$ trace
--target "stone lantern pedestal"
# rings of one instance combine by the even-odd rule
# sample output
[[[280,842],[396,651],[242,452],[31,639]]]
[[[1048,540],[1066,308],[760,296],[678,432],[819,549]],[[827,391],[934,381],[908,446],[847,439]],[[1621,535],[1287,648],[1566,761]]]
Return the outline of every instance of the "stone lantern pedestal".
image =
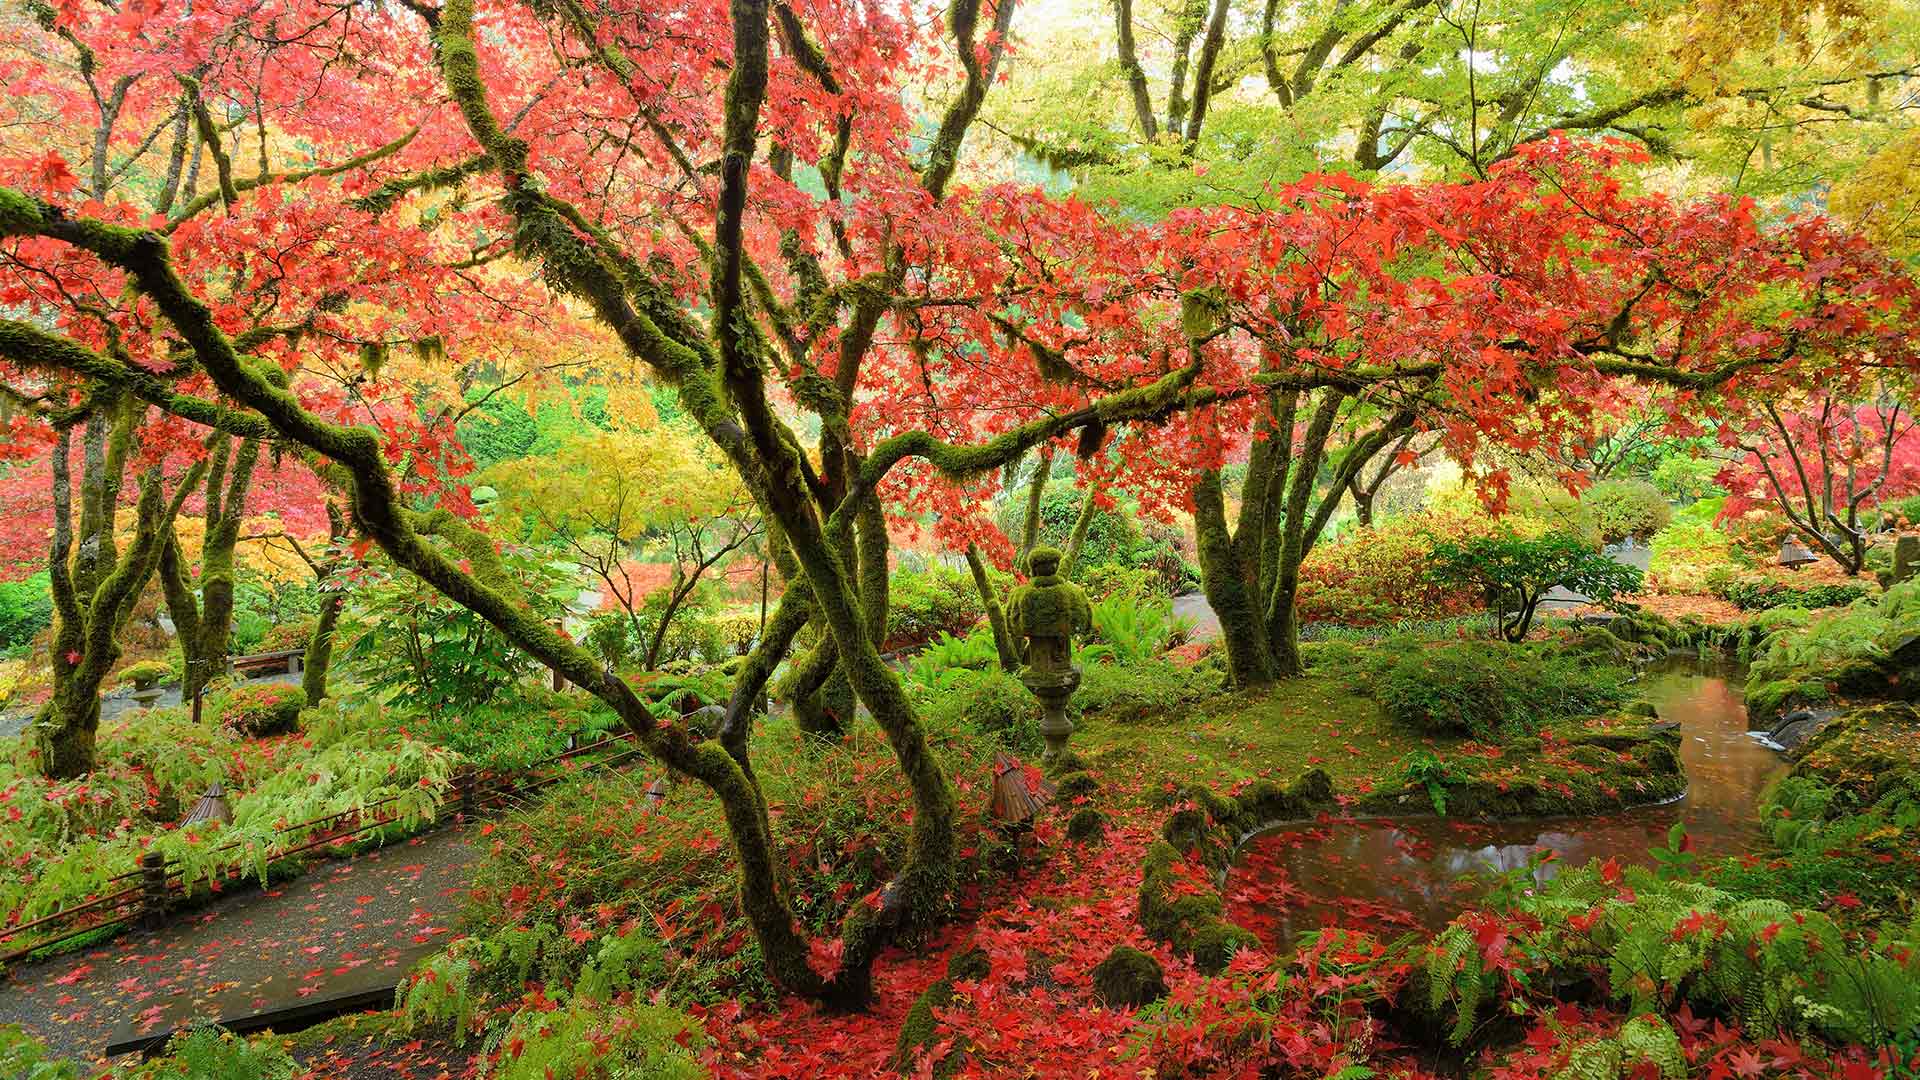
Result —
[[[1074,725],[1067,715],[1066,706],[1082,680],[1082,672],[1079,666],[1070,664],[1063,670],[1043,670],[1031,665],[1022,671],[1020,679],[1040,702],[1042,709],[1039,730],[1045,743],[1043,762],[1050,765],[1064,753]]]
[[[1081,682],[1082,670],[1072,662],[1073,635],[1086,632],[1090,625],[1090,607],[1082,589],[1056,575],[1061,555],[1054,548],[1036,548],[1028,559],[1034,578],[1015,592],[1009,603],[1010,628],[1017,637],[1023,637],[1022,652],[1025,665],[1019,676],[1043,707],[1039,728],[1046,745],[1043,761],[1050,765],[1063,754],[1074,726],[1066,714],[1066,705]]]

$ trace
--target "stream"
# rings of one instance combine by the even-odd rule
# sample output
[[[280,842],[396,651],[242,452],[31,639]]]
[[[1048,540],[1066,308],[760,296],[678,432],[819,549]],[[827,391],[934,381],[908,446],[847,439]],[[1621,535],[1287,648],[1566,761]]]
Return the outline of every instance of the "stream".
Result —
[[[1680,724],[1680,755],[1689,782],[1686,797],[1675,802],[1596,817],[1470,822],[1429,815],[1286,824],[1257,834],[1246,841],[1227,880],[1228,917],[1256,932],[1271,949],[1282,949],[1300,933],[1336,922],[1373,924],[1382,929],[1437,929],[1486,893],[1494,874],[1523,869],[1547,851],[1555,857],[1533,869],[1537,879],[1550,878],[1559,865],[1582,865],[1594,857],[1651,866],[1650,848],[1665,846],[1671,825],[1681,822],[1701,855],[1736,854],[1760,842],[1756,806],[1763,789],[1787,768],[1786,759],[1749,736],[1741,670],[1734,665],[1674,657],[1650,668],[1643,676],[1643,696],[1655,705],[1661,718]]]

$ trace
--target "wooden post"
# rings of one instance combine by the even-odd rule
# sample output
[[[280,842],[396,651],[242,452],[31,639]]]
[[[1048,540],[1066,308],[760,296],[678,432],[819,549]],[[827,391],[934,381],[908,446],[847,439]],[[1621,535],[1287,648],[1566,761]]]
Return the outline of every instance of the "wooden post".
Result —
[[[156,929],[165,924],[168,904],[166,856],[160,851],[148,851],[140,856],[140,924],[147,929]]]
[[[460,814],[463,820],[473,820],[477,811],[477,779],[474,771],[470,766],[460,770],[455,777],[455,786],[459,798]]]

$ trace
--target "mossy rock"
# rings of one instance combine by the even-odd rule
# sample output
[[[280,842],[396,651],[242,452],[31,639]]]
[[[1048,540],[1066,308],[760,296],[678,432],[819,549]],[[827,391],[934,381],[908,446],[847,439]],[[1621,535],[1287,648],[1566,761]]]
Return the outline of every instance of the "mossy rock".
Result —
[[[1216,919],[1199,928],[1188,946],[1188,950],[1197,969],[1206,974],[1215,975],[1224,972],[1236,953],[1242,949],[1258,949],[1260,944],[1255,935],[1244,928],[1223,919]]]
[[[1088,771],[1080,770],[1061,775],[1056,782],[1056,797],[1065,800],[1093,795],[1100,789],[1100,785]]]
[[[949,1007],[953,999],[953,979],[944,978],[934,983],[916,999],[902,1023],[896,1041],[893,1064],[896,1069],[905,1070],[913,1067],[917,1054],[937,1042],[938,1024],[933,1011]],[[936,1076],[945,1074],[937,1065]]]
[[[1085,759],[1070,749],[1063,752],[1053,760],[1044,763],[1045,772],[1049,775],[1063,777],[1072,773],[1085,772],[1089,767]]]
[[[1182,855],[1174,848],[1163,841],[1151,844],[1146,854],[1139,897],[1139,920],[1151,938],[1179,946],[1190,938],[1199,924],[1219,917],[1225,905],[1217,891],[1191,892],[1176,889],[1176,868],[1182,861]]]
[[[1786,678],[1750,684],[1746,689],[1746,701],[1753,727],[1769,730],[1785,716],[1800,709],[1815,707],[1829,702],[1832,696],[1825,682],[1812,679]]]
[[[1076,811],[1068,821],[1065,832],[1068,839],[1077,842],[1087,842],[1104,837],[1108,824],[1107,816],[1102,812],[1092,807],[1082,807]]]
[[[1162,967],[1153,956],[1128,945],[1119,944],[1093,970],[1091,975],[1096,997],[1110,1008],[1139,1008],[1165,997],[1167,990]]]
[[[991,963],[984,949],[976,946],[954,954],[949,959],[947,967],[947,978],[955,980],[968,980],[977,981],[987,978],[991,973]]]
[[[1658,719],[1659,714],[1656,706],[1651,701],[1639,700],[1630,703],[1623,707],[1622,711],[1624,715],[1642,717],[1650,719]]]
[[[978,981],[991,974],[991,964],[985,951],[977,946],[954,953],[949,959],[945,977],[930,985],[916,1000],[903,1020],[897,1037],[893,1064],[898,1069],[911,1068],[917,1053],[937,1042],[938,1026],[933,1010],[949,1007],[954,997],[956,983],[963,980]],[[935,1076],[949,1075],[959,1065],[959,1055],[951,1055],[936,1066]]]
[[[1595,626],[1584,630],[1566,647],[1569,653],[1608,663],[1623,664],[1631,660],[1637,651],[1634,646],[1611,633],[1607,628]]]

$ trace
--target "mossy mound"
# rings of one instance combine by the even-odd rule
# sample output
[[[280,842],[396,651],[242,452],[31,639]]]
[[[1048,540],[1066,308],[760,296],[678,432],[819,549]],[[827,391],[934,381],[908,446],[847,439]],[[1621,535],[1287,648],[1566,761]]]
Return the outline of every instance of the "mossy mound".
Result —
[[[1908,702],[1890,702],[1856,708],[1830,721],[1796,747],[1792,776],[1810,777],[1850,795],[1856,806],[1873,805],[1896,789],[1907,788],[1920,792],[1920,707]]]
[[[1056,782],[1056,799],[1069,800],[1079,797],[1087,797],[1096,793],[1100,786],[1090,773],[1083,770],[1062,774]]]
[[[1070,841],[1086,842],[1103,838],[1109,824],[1107,817],[1103,812],[1091,807],[1082,807],[1073,814],[1066,826],[1066,835]]]
[[[1449,816],[1480,819],[1555,817],[1600,814],[1671,800],[1686,791],[1686,777],[1679,759],[1680,735],[1678,727],[1641,716],[1621,716],[1553,725],[1538,738],[1514,739],[1495,758],[1463,754],[1448,756],[1443,780]],[[1425,776],[1377,790],[1357,804],[1360,810],[1378,813],[1406,813],[1432,804]]]
[[[955,954],[949,958],[946,976],[929,986],[914,1003],[903,1020],[897,1037],[893,1063],[896,1069],[911,1068],[918,1053],[937,1042],[938,1026],[933,1010],[948,1008],[954,999],[956,982],[964,980],[979,981],[991,974],[991,966],[985,951],[976,947]],[[959,1055],[950,1055],[934,1067],[935,1076],[948,1075],[959,1065]]]
[[[1167,992],[1163,969],[1155,957],[1122,943],[1116,946],[1093,970],[1091,975],[1096,995],[1100,1001],[1112,1008],[1139,1008],[1162,998]]]
[[[1191,788],[1163,826],[1162,835],[1145,853],[1137,916],[1149,936],[1190,957],[1201,971],[1214,975],[1224,970],[1236,950],[1258,944],[1252,933],[1222,918],[1225,902],[1216,885],[1241,837],[1268,823],[1308,817],[1334,807],[1332,778],[1315,768],[1285,788],[1269,781],[1256,782],[1236,797],[1221,796],[1204,787]]]

